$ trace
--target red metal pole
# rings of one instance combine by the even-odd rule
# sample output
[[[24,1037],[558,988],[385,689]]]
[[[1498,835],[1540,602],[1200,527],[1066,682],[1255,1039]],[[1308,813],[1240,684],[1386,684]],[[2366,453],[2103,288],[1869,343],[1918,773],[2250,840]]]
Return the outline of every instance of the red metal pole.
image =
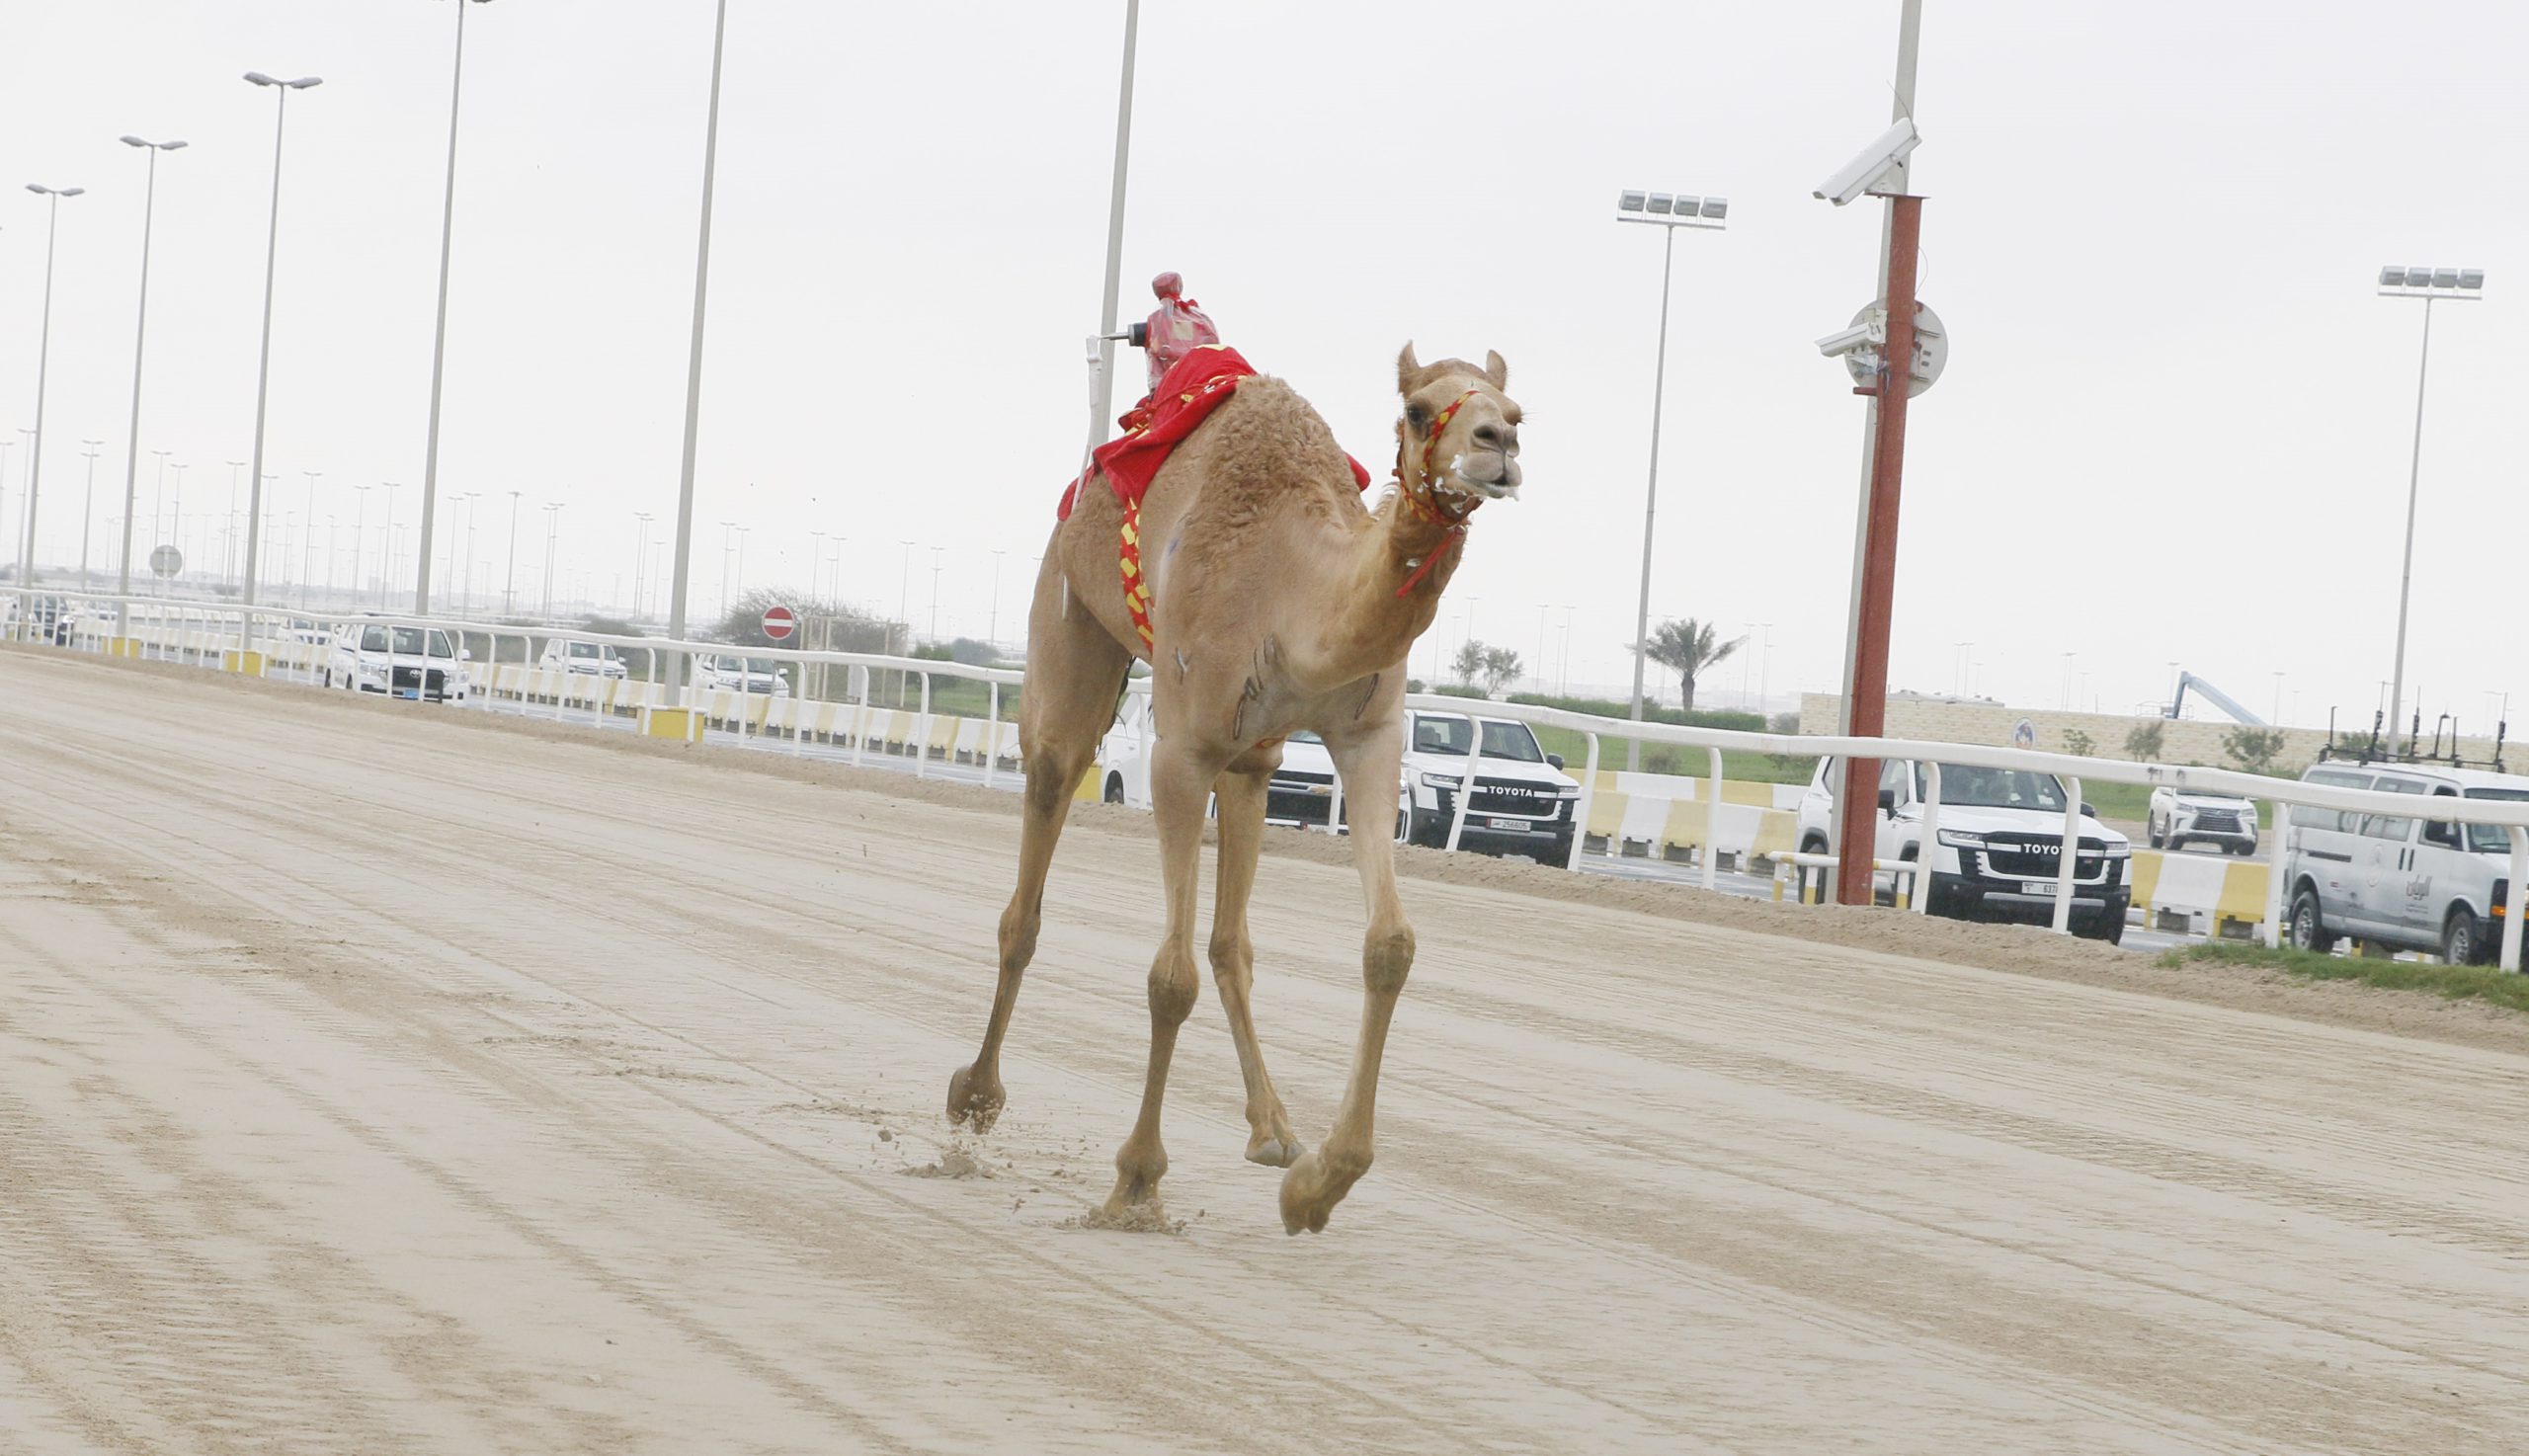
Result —
[[[1852,737],[1883,737],[1905,434],[1915,353],[1915,317],[1921,199],[1913,197],[1891,198],[1892,227],[1885,294],[1888,316],[1878,390],[1879,417],[1866,528],[1858,629],[1849,693]],[[1844,767],[1843,814],[1836,879],[1839,904],[1866,905],[1872,901],[1880,762],[1849,757]],[[1929,846],[1919,851],[1929,860]]]

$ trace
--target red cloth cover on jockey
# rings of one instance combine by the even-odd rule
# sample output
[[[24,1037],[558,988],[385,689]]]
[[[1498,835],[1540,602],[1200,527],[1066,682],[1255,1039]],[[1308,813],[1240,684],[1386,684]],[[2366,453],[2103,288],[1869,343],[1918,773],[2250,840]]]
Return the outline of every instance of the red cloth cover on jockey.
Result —
[[[1150,397],[1124,418],[1129,423],[1146,414],[1147,424],[1130,423],[1127,434],[1098,447],[1093,453],[1094,470],[1103,472],[1120,502],[1135,509],[1174,447],[1202,423],[1213,409],[1231,395],[1239,379],[1258,373],[1235,349],[1225,345],[1204,345],[1193,349],[1170,368]],[[1067,487],[1058,506],[1058,519],[1069,518],[1080,482],[1078,478]],[[1346,454],[1358,490],[1366,490],[1370,479],[1366,468]]]

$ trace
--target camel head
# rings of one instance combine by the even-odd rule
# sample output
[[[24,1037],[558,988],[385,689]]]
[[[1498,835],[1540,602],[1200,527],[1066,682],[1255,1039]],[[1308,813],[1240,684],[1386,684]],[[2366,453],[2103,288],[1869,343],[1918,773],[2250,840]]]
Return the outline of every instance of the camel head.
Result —
[[[1423,365],[1409,342],[1398,359],[1398,385],[1404,406],[1397,428],[1400,444],[1400,475],[1410,491],[1419,483],[1437,504],[1456,503],[1451,514],[1460,518],[1482,500],[1515,497],[1521,482],[1517,430],[1521,409],[1506,392],[1507,364],[1497,352],[1489,352],[1483,367],[1453,358]],[[1405,472],[1420,469],[1420,477]]]

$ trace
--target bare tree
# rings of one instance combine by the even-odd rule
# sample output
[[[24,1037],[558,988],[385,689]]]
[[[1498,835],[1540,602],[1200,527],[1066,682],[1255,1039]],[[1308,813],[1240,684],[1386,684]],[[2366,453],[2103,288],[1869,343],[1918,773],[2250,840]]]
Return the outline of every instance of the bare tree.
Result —
[[[1648,658],[1673,670],[1679,675],[1683,708],[1693,710],[1698,676],[1704,671],[1718,665],[1746,643],[1746,636],[1720,643],[1715,625],[1690,618],[1665,620],[1655,627],[1643,649]]]

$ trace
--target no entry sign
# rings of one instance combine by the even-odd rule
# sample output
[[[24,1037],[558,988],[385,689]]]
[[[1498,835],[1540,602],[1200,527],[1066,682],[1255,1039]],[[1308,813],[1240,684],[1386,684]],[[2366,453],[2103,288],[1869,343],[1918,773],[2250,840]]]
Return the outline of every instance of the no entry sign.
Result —
[[[793,612],[787,607],[775,605],[765,612],[761,625],[763,633],[770,640],[779,642],[790,638],[796,630],[796,622]]]

